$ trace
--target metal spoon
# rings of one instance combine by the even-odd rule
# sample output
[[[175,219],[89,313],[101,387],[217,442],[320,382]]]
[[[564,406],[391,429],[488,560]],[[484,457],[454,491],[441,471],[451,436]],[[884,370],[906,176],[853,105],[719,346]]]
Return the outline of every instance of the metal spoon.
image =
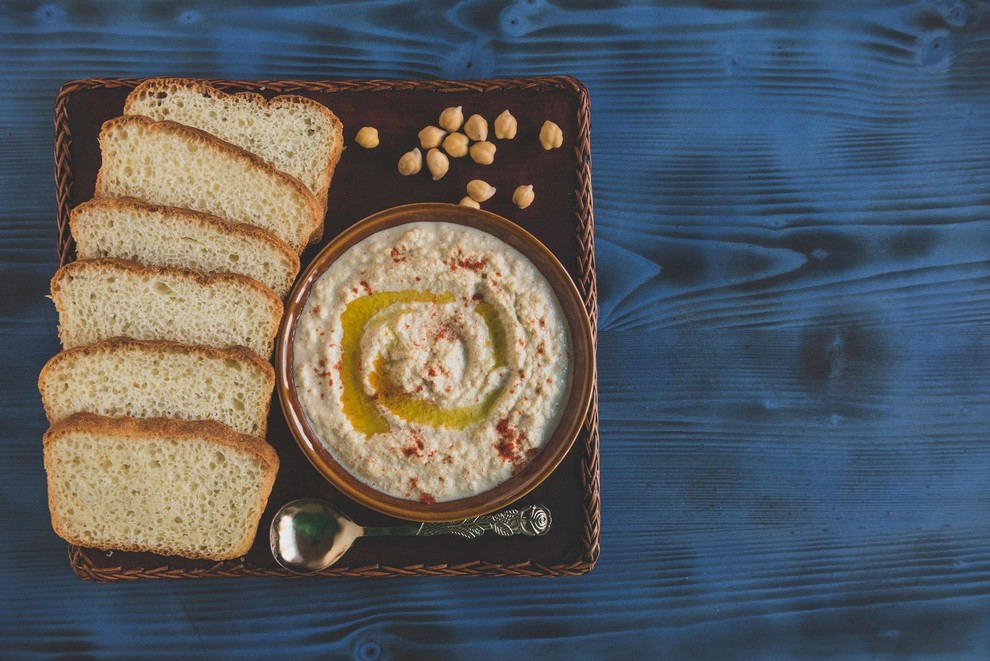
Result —
[[[533,505],[523,509],[511,509],[462,521],[447,523],[422,523],[383,527],[361,527],[328,502],[318,499],[306,498],[289,502],[275,514],[270,529],[270,543],[273,556],[280,566],[292,572],[302,574],[316,573],[329,567],[340,559],[356,539],[363,536],[427,536],[449,534],[474,539],[489,530],[503,536],[519,534],[526,536],[541,536],[547,533],[551,524],[550,511],[542,505]]]

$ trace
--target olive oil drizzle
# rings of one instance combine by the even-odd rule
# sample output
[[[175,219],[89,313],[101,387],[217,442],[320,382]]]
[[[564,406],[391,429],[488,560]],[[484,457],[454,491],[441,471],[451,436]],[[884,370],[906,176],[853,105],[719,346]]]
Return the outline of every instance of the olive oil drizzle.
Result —
[[[367,379],[377,393],[373,399],[364,391],[360,371],[360,344],[367,324],[376,314],[395,304],[418,302],[440,304],[453,302],[457,298],[449,292],[440,294],[411,290],[375,293],[356,299],[347,305],[341,317],[343,331],[340,376],[343,391],[341,399],[343,411],[355,429],[366,436],[390,431],[391,425],[378,406],[384,407],[400,418],[415,424],[461,430],[487,416],[507,384],[490,392],[481,403],[473,406],[444,409],[429,401],[413,397],[384,377],[385,358],[381,354],[375,358],[373,371]],[[483,319],[489,334],[495,365],[493,370],[507,366],[507,334],[495,307],[489,303],[482,301],[475,304],[475,310]]]

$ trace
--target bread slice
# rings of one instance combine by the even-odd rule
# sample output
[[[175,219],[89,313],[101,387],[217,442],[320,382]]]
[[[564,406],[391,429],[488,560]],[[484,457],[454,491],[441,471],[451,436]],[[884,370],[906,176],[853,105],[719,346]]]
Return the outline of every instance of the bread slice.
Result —
[[[102,163],[95,186],[95,197],[136,197],[152,204],[180,207],[212,214],[229,221],[252,224],[272,232],[300,253],[323,223],[323,212],[319,202],[304,184],[294,177],[277,170],[257,156],[200,130],[168,121],[156,122],[146,117],[134,115],[120,117],[105,122],[99,137],[102,153]]]
[[[185,420],[216,420],[241,433],[264,438],[274,382],[274,369],[253,351],[243,348],[220,349],[203,346],[192,346],[164,341],[144,341],[116,338],[65,351],[50,359],[39,375],[39,388],[49,423],[57,423],[77,412],[91,412],[106,416],[140,418],[167,417]]]
[[[329,185],[343,149],[343,126],[335,114],[319,102],[298,95],[280,95],[267,100],[259,94],[248,92],[226,94],[203,80],[174,78],[158,78],[143,81],[126,98],[124,114],[146,116],[157,121],[168,120],[200,129],[257,155],[278,169],[299,179],[313,192],[325,211]]]
[[[144,265],[188,268],[206,274],[229,272],[251,277],[272,288],[281,299],[287,295],[299,270],[299,258],[290,246],[266,230],[251,225],[230,223],[215,216],[179,208],[146,204],[133,198],[98,198],[84,203],[73,209],[70,216],[70,230],[76,242],[76,253],[79,259],[109,257],[133,260]]]
[[[273,291],[256,281],[241,275],[227,274],[205,276],[189,270],[164,267],[145,267],[130,261],[105,258],[76,261],[58,270],[51,283],[52,298],[59,313],[59,334],[64,348],[68,349],[119,336],[145,340],[168,340],[189,344],[201,344],[222,348],[239,345],[248,347],[266,358],[270,355],[283,309],[281,301]]]
[[[111,418],[80,412],[51,427],[44,436],[44,458],[52,523],[55,533],[73,544],[104,549],[149,552],[215,560],[235,558],[249,552],[280,464],[274,449],[259,439],[238,433],[214,421],[189,422],[157,418],[145,420]]]

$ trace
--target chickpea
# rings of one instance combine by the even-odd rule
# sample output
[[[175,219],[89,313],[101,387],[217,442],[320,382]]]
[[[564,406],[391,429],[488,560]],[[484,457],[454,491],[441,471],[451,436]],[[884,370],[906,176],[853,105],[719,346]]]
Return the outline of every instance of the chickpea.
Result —
[[[458,131],[463,124],[464,118],[461,105],[457,107],[449,107],[443,110],[439,117],[439,126],[450,132]]]
[[[398,170],[401,175],[408,176],[416,174],[421,170],[423,162],[423,157],[421,152],[417,147],[402,155],[398,163]]]
[[[465,196],[460,200],[459,205],[464,206],[480,209],[480,203],[476,201],[469,196]]]
[[[515,190],[512,197],[513,203],[520,209],[524,209],[531,205],[535,198],[535,196],[532,185],[520,185]]]
[[[375,127],[365,126],[358,131],[355,138],[356,143],[366,149],[373,149],[380,145],[378,130]]]
[[[488,141],[482,141],[471,145],[469,151],[471,158],[477,163],[484,165],[492,165],[496,149],[495,145]]]
[[[472,141],[483,141],[487,140],[488,132],[488,122],[481,116],[475,113],[464,123],[464,132]]]
[[[492,197],[496,191],[496,189],[483,180],[474,179],[467,183],[466,191],[470,197],[478,203],[486,201]]]
[[[446,155],[442,153],[439,149],[434,148],[429,150],[426,157],[426,163],[434,181],[441,179],[446,175],[449,169],[449,160]]]
[[[541,127],[540,136],[540,142],[545,150],[550,150],[555,148],[559,148],[562,144],[562,132],[559,126],[547,119]]]
[[[504,110],[494,121],[495,137],[499,139],[514,139],[517,133],[517,120],[508,110]]]
[[[434,126],[426,126],[418,134],[422,149],[429,149],[439,147],[447,133],[446,131]]]
[[[443,140],[442,147],[452,158],[459,158],[467,155],[469,142],[467,136],[462,133],[455,132],[450,134]]]

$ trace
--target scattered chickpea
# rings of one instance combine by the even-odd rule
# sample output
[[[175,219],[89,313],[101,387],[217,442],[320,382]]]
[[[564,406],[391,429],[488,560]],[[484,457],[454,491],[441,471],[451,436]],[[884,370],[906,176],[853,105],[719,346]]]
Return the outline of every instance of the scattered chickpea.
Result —
[[[439,147],[447,133],[442,129],[431,125],[423,128],[418,135],[422,149],[429,149]]]
[[[472,141],[483,141],[487,140],[488,132],[488,123],[482,116],[475,114],[470,116],[464,125],[464,132]]]
[[[469,182],[466,187],[466,191],[470,197],[477,202],[483,202],[491,198],[497,190],[485,181],[476,179]]]
[[[366,149],[373,149],[380,145],[378,130],[375,127],[365,126],[358,131],[355,137],[355,142]]]
[[[470,146],[469,152],[472,159],[477,163],[484,165],[492,165],[496,149],[495,145],[487,140],[481,142],[477,142]]]
[[[535,197],[532,185],[520,185],[515,190],[512,197],[513,203],[520,209],[525,209],[534,201]]]
[[[443,110],[439,117],[439,123],[442,128],[450,132],[456,131],[460,129],[463,123],[464,119],[461,105],[457,107],[449,107]]]
[[[449,160],[446,155],[442,153],[439,149],[434,148],[429,150],[426,157],[426,163],[434,181],[441,179],[446,175],[449,169]]]
[[[517,120],[508,110],[504,110],[494,121],[495,137],[499,139],[514,139],[517,132]]]
[[[423,162],[422,152],[417,147],[402,155],[398,163],[398,170],[401,175],[406,176],[417,174],[421,170]]]
[[[548,120],[541,126],[540,137],[540,141],[544,149],[547,150],[558,148],[562,145],[562,132],[559,126]]]
[[[458,158],[465,156],[468,152],[468,147],[469,141],[466,135],[457,132],[447,135],[442,144],[443,148],[451,157]]]
[[[480,209],[480,203],[476,201],[469,196],[465,196],[460,200],[459,205],[464,206]]]

